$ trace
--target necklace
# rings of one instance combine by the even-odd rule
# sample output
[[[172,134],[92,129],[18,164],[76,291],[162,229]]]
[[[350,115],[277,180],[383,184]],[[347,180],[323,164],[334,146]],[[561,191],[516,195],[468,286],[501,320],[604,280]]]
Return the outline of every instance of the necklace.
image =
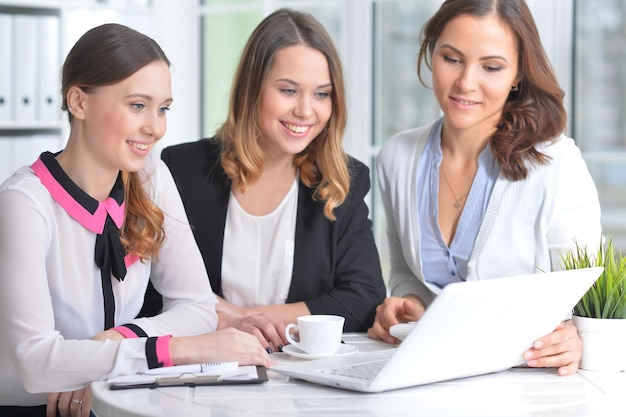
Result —
[[[458,209],[461,207],[461,202],[469,193],[469,189],[465,194],[460,197],[457,197],[450,183],[444,166],[442,162],[441,167],[441,169],[444,175],[444,178],[455,200],[454,205],[455,208]]]

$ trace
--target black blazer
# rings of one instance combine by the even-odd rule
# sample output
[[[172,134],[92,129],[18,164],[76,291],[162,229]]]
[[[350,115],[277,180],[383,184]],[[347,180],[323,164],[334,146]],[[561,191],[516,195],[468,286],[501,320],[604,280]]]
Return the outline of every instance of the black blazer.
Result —
[[[363,199],[370,189],[369,169],[363,163],[351,158],[348,165],[351,177],[350,191],[344,203],[335,209],[336,221],[330,221],[323,215],[323,203],[312,199],[313,190],[300,182],[297,211],[294,262],[291,284],[286,303],[304,301],[312,314],[336,314],[346,317],[344,331],[366,331],[373,322],[376,306],[382,302],[386,294],[377,249],[374,241],[371,222],[368,217],[369,210]],[[197,243],[201,251],[214,292],[222,297],[221,270],[224,231],[231,184],[219,161],[220,149],[219,139],[212,138],[168,147],[162,151],[162,158],[169,167],[177,184]]]

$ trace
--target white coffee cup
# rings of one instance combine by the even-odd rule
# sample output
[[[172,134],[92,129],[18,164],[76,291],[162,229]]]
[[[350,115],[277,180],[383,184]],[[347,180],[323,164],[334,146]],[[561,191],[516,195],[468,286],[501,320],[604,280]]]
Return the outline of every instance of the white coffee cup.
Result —
[[[345,317],[334,315],[308,315],[297,317],[297,324],[293,323],[288,324],[285,329],[285,336],[289,342],[307,354],[314,355],[334,355],[339,349],[341,342]],[[299,341],[295,340],[289,331],[292,329],[299,331]]]

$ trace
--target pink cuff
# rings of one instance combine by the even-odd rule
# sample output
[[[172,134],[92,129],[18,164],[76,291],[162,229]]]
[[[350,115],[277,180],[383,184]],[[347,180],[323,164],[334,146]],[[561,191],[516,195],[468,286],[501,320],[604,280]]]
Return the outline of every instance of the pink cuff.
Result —
[[[131,330],[127,327],[123,326],[116,326],[111,329],[116,331],[126,338],[138,338],[138,335]]]
[[[170,355],[170,348],[169,341],[172,335],[164,335],[166,336],[161,336],[157,338],[156,343],[156,353],[158,362],[162,363],[164,367],[169,367],[174,365]]]

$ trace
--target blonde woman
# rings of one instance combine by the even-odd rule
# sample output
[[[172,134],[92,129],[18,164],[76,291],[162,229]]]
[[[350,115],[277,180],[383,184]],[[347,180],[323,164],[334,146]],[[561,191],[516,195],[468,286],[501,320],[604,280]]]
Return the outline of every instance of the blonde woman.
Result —
[[[384,299],[385,289],[364,197],[370,189],[369,171],[366,166],[345,154],[341,143],[346,123],[346,100],[341,63],[330,37],[321,24],[309,14],[281,9],[266,17],[253,32],[243,52],[232,88],[228,118],[215,137],[164,149],[162,157],[174,175],[214,290],[220,297],[218,308],[220,328],[233,326],[251,332],[264,342],[268,351],[279,350],[285,343],[283,328],[302,314],[336,314],[346,317],[345,331],[365,331],[372,323],[376,306]]]

